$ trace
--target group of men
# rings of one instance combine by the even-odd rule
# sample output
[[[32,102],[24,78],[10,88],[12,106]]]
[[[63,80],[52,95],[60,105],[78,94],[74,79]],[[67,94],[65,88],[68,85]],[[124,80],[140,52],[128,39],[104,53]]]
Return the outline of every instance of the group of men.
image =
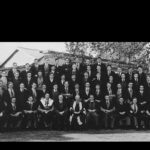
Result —
[[[31,65],[27,63],[23,71],[17,70],[17,64],[13,62],[13,67],[8,71],[8,75],[4,70],[1,74],[0,81],[0,129],[14,130],[23,129],[39,129],[43,128],[48,129],[63,130],[67,130],[74,129],[72,130],[97,129],[122,128],[127,129],[131,128],[140,129],[150,129],[150,76],[144,72],[142,67],[140,66],[135,70],[129,68],[127,72],[123,72],[119,66],[116,72],[113,71],[110,64],[105,65],[99,57],[94,64],[87,58],[85,62],[81,62],[76,57],[76,61],[72,62],[67,58],[62,66],[59,66],[57,59],[55,65],[51,65],[48,59],[45,59],[44,64],[40,65],[37,59],[35,59],[33,64]]]

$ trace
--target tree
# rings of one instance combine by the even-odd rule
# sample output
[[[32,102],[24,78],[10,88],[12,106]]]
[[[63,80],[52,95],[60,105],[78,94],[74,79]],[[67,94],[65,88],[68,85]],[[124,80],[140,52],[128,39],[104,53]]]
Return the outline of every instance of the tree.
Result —
[[[115,53],[119,56],[118,57],[119,60],[122,56],[129,59],[129,63],[131,60],[131,58],[133,58],[135,54],[140,53],[143,49],[143,47],[148,43],[146,42],[67,42],[66,45],[67,50],[72,53],[75,54],[80,54],[84,55],[88,52],[89,54],[94,51],[95,52],[97,52],[97,56],[102,56],[102,54],[104,54],[108,52],[110,52],[110,56],[111,55]]]

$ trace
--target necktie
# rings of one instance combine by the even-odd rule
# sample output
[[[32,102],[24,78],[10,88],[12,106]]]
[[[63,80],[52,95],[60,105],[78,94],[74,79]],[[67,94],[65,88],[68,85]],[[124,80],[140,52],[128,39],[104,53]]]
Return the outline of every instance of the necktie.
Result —
[[[14,95],[14,93],[12,89],[11,90],[11,97],[15,96]]]
[[[134,113],[136,113],[136,105],[134,103]]]

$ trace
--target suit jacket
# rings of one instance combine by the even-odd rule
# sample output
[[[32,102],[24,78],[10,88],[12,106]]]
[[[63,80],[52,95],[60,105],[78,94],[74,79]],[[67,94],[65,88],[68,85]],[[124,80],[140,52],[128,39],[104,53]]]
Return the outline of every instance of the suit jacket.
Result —
[[[28,70],[23,70],[20,74],[20,78],[21,76],[22,82],[26,77],[27,79],[27,73],[30,72],[31,72],[31,67],[30,70],[26,71]]]
[[[3,100],[1,98],[0,100],[0,113],[3,112],[7,111],[6,110],[6,108]]]
[[[82,97],[83,100],[85,100],[89,98],[92,93],[91,91],[91,89],[87,95],[85,90],[84,90],[81,97]]]
[[[61,111],[67,112],[68,110],[67,104],[64,102],[62,104],[58,102],[56,103],[55,104],[55,111],[58,112],[63,112]]]
[[[14,76],[13,70],[11,68],[8,72],[8,79],[9,81],[13,80]],[[20,73],[20,71],[18,69],[17,71]]]
[[[146,81],[146,75],[143,71],[141,74],[139,72],[138,75],[139,82],[141,85],[145,85]]]
[[[27,101],[26,102],[24,106],[24,110],[29,110],[27,111],[31,110],[33,111],[37,110],[38,104],[39,103],[35,102],[31,104]]]
[[[29,95],[31,95],[35,101],[36,100],[38,103],[40,99],[40,94],[39,90],[36,90],[36,94],[35,96],[32,90],[32,89],[29,90]]]
[[[40,90],[39,91],[39,99],[44,98],[46,93],[50,93],[46,88],[46,91]]]
[[[52,65],[48,64],[48,68],[46,68],[45,64],[41,64],[43,65],[40,65],[40,69],[42,70],[43,75],[45,78],[48,77],[48,76],[50,72],[51,66]]]
[[[116,114],[121,117],[125,117],[129,114],[129,110],[130,106],[128,104],[123,102],[123,104],[117,103],[116,106]],[[126,112],[125,113],[124,115],[119,114],[122,112]]]
[[[129,74],[130,73],[126,73],[126,77],[127,83],[128,83],[133,81],[133,73]]]
[[[41,66],[39,64],[37,68],[34,63],[33,63],[31,67],[32,77],[35,77],[38,73],[39,70],[41,70]]]
[[[51,95],[50,93],[52,100],[53,98],[54,102],[58,101],[58,97],[60,93],[58,92],[60,91],[54,92],[54,90],[52,90]]]
[[[102,100],[101,107],[102,108],[108,110],[110,110],[114,108],[115,108],[115,104],[113,100],[110,100],[110,104],[108,108],[105,100],[103,102]]]
[[[14,89],[18,90],[20,86],[21,80],[22,82],[21,78],[15,79],[17,78],[13,78],[12,83],[13,81]]]
[[[23,83],[25,84],[25,86],[28,90],[31,89],[32,83],[35,82],[36,84],[36,81],[34,77],[33,76],[29,82],[28,81],[27,77],[26,80],[25,78]]]
[[[4,100],[8,103],[12,102],[11,101],[12,96],[11,96],[9,91],[8,88],[5,92],[4,96]],[[14,93],[13,97],[16,97],[17,95],[17,93],[16,89],[13,89]]]
[[[16,107],[14,109],[11,103],[10,102],[7,106],[7,113],[8,115],[18,113],[16,112],[21,112],[23,109],[20,108],[16,102]]]
[[[17,91],[17,100],[18,106],[22,109],[23,109],[26,102],[28,100],[29,92],[28,90],[24,89],[25,90],[21,92],[20,89]]]
[[[85,108],[88,112],[88,108],[90,110],[96,110],[97,113],[99,109],[99,103],[95,101],[93,102],[88,101],[85,105]]]
[[[133,90],[132,94],[130,94],[128,89],[126,90],[125,99],[131,101],[132,101],[135,96],[136,96],[136,92]]]

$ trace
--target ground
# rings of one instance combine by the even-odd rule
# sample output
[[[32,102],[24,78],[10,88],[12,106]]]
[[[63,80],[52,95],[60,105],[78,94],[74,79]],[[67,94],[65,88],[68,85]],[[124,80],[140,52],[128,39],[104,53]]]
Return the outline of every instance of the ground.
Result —
[[[9,141],[28,142],[41,142],[41,141],[45,142],[54,141],[59,142],[68,141],[66,142],[73,141],[150,141],[150,131],[144,131],[126,130],[108,130],[94,131],[90,130],[92,131],[79,131],[74,132],[70,131],[66,132],[60,131],[29,131],[19,132],[21,131],[15,132],[10,132],[0,133],[0,141]]]

